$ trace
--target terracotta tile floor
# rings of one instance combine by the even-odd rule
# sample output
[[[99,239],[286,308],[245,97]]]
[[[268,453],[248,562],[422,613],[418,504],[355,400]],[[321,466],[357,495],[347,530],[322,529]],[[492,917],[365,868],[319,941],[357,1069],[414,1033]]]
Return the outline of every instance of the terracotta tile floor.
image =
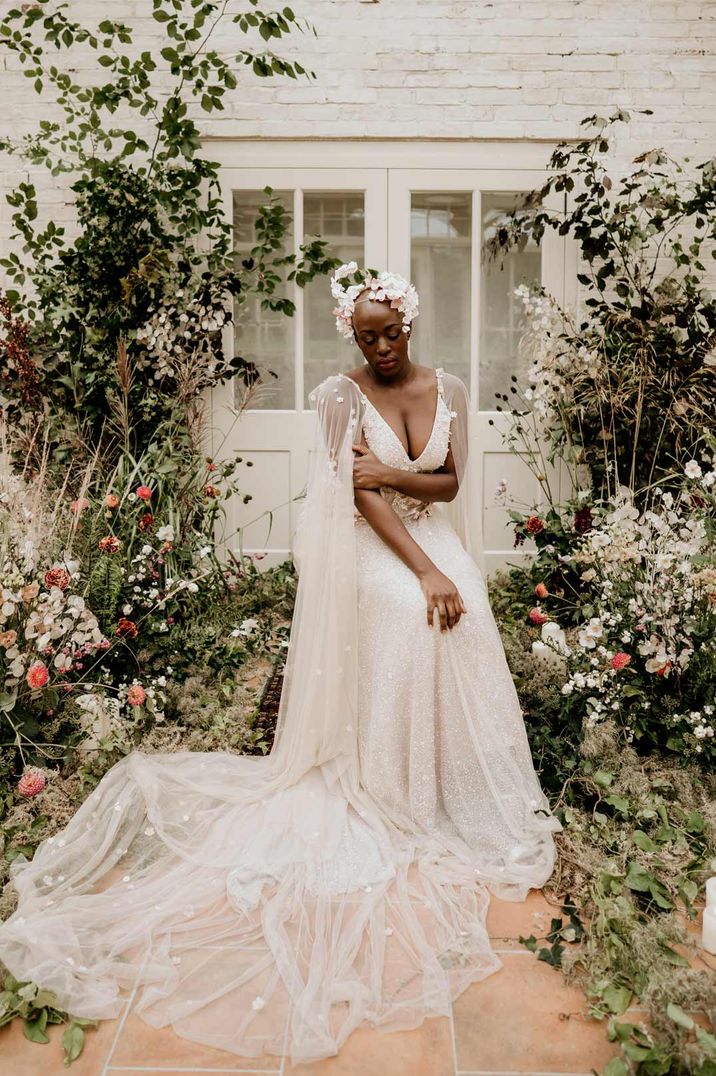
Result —
[[[523,948],[517,940],[520,934],[542,936],[559,909],[548,903],[541,891],[532,891],[524,903],[503,902],[492,897],[487,920],[492,942],[504,966],[484,981],[472,985],[455,1001],[450,1017],[429,1019],[414,1031],[387,1033],[369,1029],[354,1031],[337,1057],[307,1065],[292,1066],[289,1060],[270,1056],[248,1060],[179,1038],[170,1030],[155,1030],[125,1010],[119,1019],[102,1022],[97,1029],[88,1031],[84,1052],[68,1069],[62,1065],[61,1027],[50,1028],[50,1044],[40,1045],[25,1041],[19,1021],[0,1031],[0,1076],[113,1076],[122,1072],[170,1076],[191,1073],[273,1073],[279,1076],[520,1076],[587,1076],[592,1068],[600,1068],[618,1051],[606,1040],[606,1026],[588,1018],[588,1006],[581,992],[565,985],[560,974]],[[716,968],[716,957],[692,952],[693,966]],[[633,1008],[624,1018],[636,1022],[645,1020],[645,1012]],[[700,934],[700,918],[688,927],[696,942]]]

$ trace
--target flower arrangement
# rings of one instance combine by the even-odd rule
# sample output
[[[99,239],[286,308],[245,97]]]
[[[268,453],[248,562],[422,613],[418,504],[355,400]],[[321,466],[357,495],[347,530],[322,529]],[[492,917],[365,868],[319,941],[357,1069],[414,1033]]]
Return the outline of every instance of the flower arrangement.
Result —
[[[403,277],[385,270],[380,272],[369,268],[362,271],[354,260],[339,266],[331,275],[331,294],[338,302],[332,312],[336,318],[336,327],[346,340],[353,339],[353,324],[352,319],[357,297],[365,290],[369,290],[368,299],[379,301],[389,300],[390,306],[403,314],[402,332],[409,333],[412,320],[418,316],[419,297],[415,287]],[[352,278],[354,282],[345,287],[340,281]]]
[[[713,684],[716,679],[716,546],[714,542],[716,454],[687,462],[672,491],[657,486],[649,503],[639,511],[630,490],[624,486],[610,499],[590,505],[591,524],[586,531],[576,525],[579,509],[562,512],[558,535],[541,519],[542,526],[528,528],[542,543],[530,571],[540,579],[533,590],[540,603],[527,610],[527,622],[541,630],[541,638],[532,642],[532,654],[550,662],[555,675],[561,679],[560,692],[582,714],[585,729],[613,717],[622,728],[627,742],[641,741],[644,749],[659,747],[711,764],[716,760]],[[525,520],[515,511],[516,525],[525,530]],[[499,489],[500,500],[506,502],[506,489]]]

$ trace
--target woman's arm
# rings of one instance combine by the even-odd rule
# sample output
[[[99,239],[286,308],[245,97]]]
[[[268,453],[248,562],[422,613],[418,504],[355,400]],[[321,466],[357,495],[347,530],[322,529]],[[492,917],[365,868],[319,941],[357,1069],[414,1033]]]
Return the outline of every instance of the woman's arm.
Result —
[[[458,490],[458,481],[451,453],[449,453],[442,468],[437,472],[416,473],[384,465],[367,447],[353,445],[356,456],[354,463],[354,488],[376,490],[382,487],[389,487],[401,493],[426,502],[447,502],[453,500]]]
[[[457,589],[450,579],[441,572],[409,533],[402,521],[378,490],[356,488],[354,492],[354,502],[358,510],[376,533],[400,558],[417,577],[427,601],[427,620],[429,628],[433,626],[433,613],[436,608],[439,613],[441,632],[456,625],[462,613],[467,611]]]

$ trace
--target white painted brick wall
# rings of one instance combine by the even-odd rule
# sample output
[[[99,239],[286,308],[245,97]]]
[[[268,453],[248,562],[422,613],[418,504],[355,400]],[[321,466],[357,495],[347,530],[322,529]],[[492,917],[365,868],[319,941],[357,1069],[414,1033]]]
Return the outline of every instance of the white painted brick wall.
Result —
[[[653,116],[636,116],[618,137],[616,168],[643,149],[660,144],[675,157],[701,161],[716,154],[716,4],[711,0],[551,0],[377,0],[291,0],[294,11],[314,24],[318,34],[295,32],[282,42],[272,43],[273,50],[316,71],[317,80],[256,79],[244,65],[238,68],[239,85],[223,113],[201,119],[202,130],[213,135],[252,137],[420,137],[546,139],[574,138],[583,133],[578,121],[593,110],[653,108]],[[32,130],[38,119],[51,113],[46,99],[38,97],[13,57],[2,56],[0,71],[4,103],[2,130],[18,136]],[[150,0],[69,0],[69,15],[94,25],[102,17],[123,18],[137,29],[138,50],[150,48],[156,56],[164,43],[161,26],[150,18]],[[41,170],[35,177],[44,204],[56,219],[71,219],[65,180],[53,180]],[[0,241],[8,235],[10,213],[3,194],[27,172],[16,161],[0,161]],[[213,40],[222,51],[245,47],[266,48],[256,31],[244,36],[229,24]],[[77,79],[95,78],[89,52],[81,52],[73,63]],[[11,5],[2,0],[0,12]]]

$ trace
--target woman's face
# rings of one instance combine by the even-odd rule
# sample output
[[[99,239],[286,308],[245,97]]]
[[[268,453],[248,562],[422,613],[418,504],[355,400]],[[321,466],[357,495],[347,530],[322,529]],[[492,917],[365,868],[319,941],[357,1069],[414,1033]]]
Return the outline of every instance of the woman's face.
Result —
[[[410,332],[402,331],[403,313],[391,307],[388,300],[381,301],[366,299],[369,289],[365,289],[356,299],[352,319],[355,340],[367,362],[376,373],[386,377],[404,371],[409,364],[408,343]]]

